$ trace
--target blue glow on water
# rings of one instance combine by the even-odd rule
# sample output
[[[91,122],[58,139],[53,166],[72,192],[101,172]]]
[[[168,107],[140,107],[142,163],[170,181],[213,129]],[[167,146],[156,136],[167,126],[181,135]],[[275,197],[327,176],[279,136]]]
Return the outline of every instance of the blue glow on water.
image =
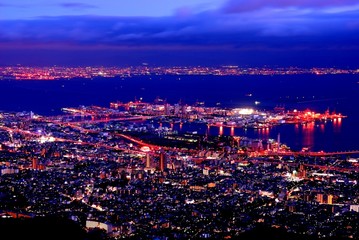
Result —
[[[284,106],[288,109],[304,110],[308,108],[322,113],[327,109],[349,116],[343,120],[340,125],[329,122],[321,125],[307,126],[284,125],[272,128],[268,131],[260,131],[256,129],[234,129],[232,134],[254,138],[271,138],[276,139],[277,134],[281,133],[281,142],[295,150],[308,147],[315,151],[321,150],[330,151],[359,149],[359,111],[357,105],[359,93],[358,75],[288,75],[284,76],[183,76],[150,76],[121,79],[117,78],[106,79],[102,78],[92,79],[81,79],[50,81],[24,81],[4,80],[0,81],[0,110],[7,111],[31,111],[43,115],[54,115],[61,114],[61,107],[76,107],[80,105],[96,105],[109,107],[110,102],[119,101],[125,102],[141,98],[146,102],[151,102],[158,96],[173,104],[180,100],[191,105],[197,101],[204,101],[206,105],[213,106],[219,103],[224,107],[253,107],[263,110],[269,110],[278,105]],[[223,134],[231,135],[231,128],[223,128]],[[211,128],[211,134],[217,134],[219,128]],[[256,106],[256,101],[261,103]]]

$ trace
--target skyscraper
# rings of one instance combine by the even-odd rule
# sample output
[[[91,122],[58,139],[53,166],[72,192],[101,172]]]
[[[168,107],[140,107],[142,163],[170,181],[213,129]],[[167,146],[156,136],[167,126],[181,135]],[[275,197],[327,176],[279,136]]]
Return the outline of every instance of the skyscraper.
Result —
[[[34,169],[38,169],[38,160],[35,156],[32,160],[32,168]]]
[[[150,168],[151,166],[151,158],[149,153],[147,153],[146,156],[146,168]]]
[[[322,203],[320,204],[324,203],[324,194],[320,193],[318,193],[317,196],[316,200],[318,201],[316,202]]]
[[[165,153],[164,153],[162,150],[160,154],[159,165],[159,169],[160,171],[164,171],[166,169],[167,165]]]
[[[278,147],[277,152],[281,151],[280,150],[280,133],[278,133],[277,137],[277,141]]]

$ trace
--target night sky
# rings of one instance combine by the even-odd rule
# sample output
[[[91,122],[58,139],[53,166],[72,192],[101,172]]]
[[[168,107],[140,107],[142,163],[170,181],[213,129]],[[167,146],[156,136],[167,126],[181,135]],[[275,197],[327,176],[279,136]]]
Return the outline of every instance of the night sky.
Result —
[[[184,0],[180,1],[158,0],[78,0],[74,1],[58,0],[0,0],[0,65],[22,64],[27,65],[104,65],[108,66],[121,65],[138,65],[144,62],[155,65],[208,65],[231,64],[246,66],[286,66],[290,65],[301,66],[359,67],[359,2],[355,0]]]

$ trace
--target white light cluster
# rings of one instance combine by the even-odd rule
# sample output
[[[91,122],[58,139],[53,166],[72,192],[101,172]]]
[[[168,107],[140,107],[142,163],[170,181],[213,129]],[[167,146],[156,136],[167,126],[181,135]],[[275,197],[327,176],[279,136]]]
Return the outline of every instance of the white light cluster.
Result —
[[[244,115],[250,115],[254,113],[254,109],[248,108],[235,108],[237,109],[233,109],[233,111],[235,114]]]

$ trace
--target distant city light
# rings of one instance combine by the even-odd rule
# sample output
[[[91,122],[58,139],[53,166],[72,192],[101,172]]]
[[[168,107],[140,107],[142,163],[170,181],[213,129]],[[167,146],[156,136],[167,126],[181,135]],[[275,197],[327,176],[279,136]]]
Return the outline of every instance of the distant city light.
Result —
[[[233,109],[234,114],[245,115],[250,115],[254,113],[254,109],[248,108],[240,108],[236,109]]]
[[[55,138],[53,137],[41,136],[39,140],[40,143],[53,142],[55,141]]]
[[[143,146],[142,148],[141,146],[141,151],[145,152],[149,152],[151,149],[147,146]]]

